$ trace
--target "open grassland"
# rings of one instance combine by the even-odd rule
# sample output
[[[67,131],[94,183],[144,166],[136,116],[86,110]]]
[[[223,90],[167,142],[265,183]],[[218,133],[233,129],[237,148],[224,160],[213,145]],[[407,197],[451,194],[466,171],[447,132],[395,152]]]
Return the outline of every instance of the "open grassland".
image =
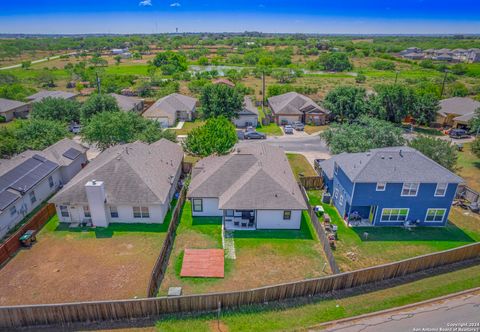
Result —
[[[168,222],[161,224],[112,224],[106,229],[94,229],[70,228],[65,224],[60,224],[57,216],[53,216],[36,237],[38,241],[32,248],[22,250],[0,270],[0,305],[31,304],[96,300],[121,299],[146,296],[146,290],[149,282],[150,274],[165,238]]]
[[[321,203],[321,191],[312,190],[308,192],[311,205],[323,205],[325,211],[331,218],[333,223],[338,226],[338,236],[337,247],[333,252],[341,271],[349,271],[396,261],[420,255],[449,249],[471,243],[480,241],[480,217],[455,207],[451,211],[448,225],[444,227],[419,227],[409,230],[398,227],[347,227],[333,206]],[[369,237],[363,236],[366,231]]]

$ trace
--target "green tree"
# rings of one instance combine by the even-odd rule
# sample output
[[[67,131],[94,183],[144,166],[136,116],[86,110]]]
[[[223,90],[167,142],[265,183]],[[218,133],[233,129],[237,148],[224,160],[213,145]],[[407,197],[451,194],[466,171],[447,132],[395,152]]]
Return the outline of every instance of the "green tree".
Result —
[[[185,150],[194,155],[201,156],[208,156],[214,154],[225,154],[231,151],[238,139],[234,125],[227,119],[222,117],[208,119],[206,124],[191,131],[183,143]]]
[[[0,86],[0,98],[2,98],[21,101],[25,101],[26,97],[27,97],[35,92],[35,90],[31,88],[28,88],[19,83],[16,83],[12,84],[7,84]]]
[[[98,94],[94,94],[87,99],[82,106],[80,110],[81,122],[88,122],[91,117],[98,113],[105,112],[116,112],[120,111],[116,99],[109,95]]]
[[[350,63],[347,53],[335,52],[333,53],[326,53],[319,58],[320,63],[324,66],[325,70],[338,72],[345,71],[353,69],[353,65]]]
[[[43,70],[38,74],[36,79],[42,87],[49,87],[49,88],[57,86],[55,84],[55,76],[48,70]]]
[[[415,103],[410,115],[415,119],[416,123],[423,125],[429,126],[436,119],[438,110],[440,110],[440,106],[438,97],[434,93],[417,94]]]
[[[479,158],[480,158],[480,137],[478,137],[472,142],[471,147],[471,149],[474,154]]]
[[[157,54],[153,61],[153,65],[161,69],[164,75],[171,75],[177,72],[183,72],[188,69],[188,65],[186,57],[182,54],[175,52],[169,51],[165,51],[167,52],[162,52]]]
[[[239,112],[243,106],[243,95],[237,90],[223,84],[209,84],[204,86],[200,99],[202,105],[202,109],[204,117],[207,118],[222,116],[228,119],[237,118]]]
[[[379,70],[390,71],[396,70],[395,69],[395,63],[390,61],[381,60],[377,60],[371,64],[372,68]]]
[[[373,118],[366,116],[362,116],[356,123],[332,124],[329,128],[320,135],[326,142],[332,153],[337,154],[344,152],[363,152],[375,148],[394,146],[401,146],[405,142],[402,135],[402,130],[398,128],[393,124],[389,122]]]
[[[25,61],[21,62],[21,68],[25,70],[28,70],[31,66],[32,65],[31,61]]]
[[[362,73],[358,73],[356,77],[355,78],[356,83],[362,83],[366,82],[366,76]]]
[[[69,133],[65,124],[61,122],[41,119],[32,119],[30,120],[16,120],[12,125],[14,133],[14,136],[21,151],[28,149],[38,150],[42,150],[63,138],[69,136]]]
[[[96,144],[102,151],[116,144],[134,142],[132,141],[140,140],[151,143],[163,138],[175,141],[176,138],[175,133],[169,130],[162,130],[159,123],[152,120],[146,119],[137,114],[130,112],[102,112],[93,116],[88,123],[82,130],[82,134],[87,143]]]
[[[205,56],[200,56],[202,57],[198,58],[198,64],[202,66],[205,66],[209,64],[209,59]]]
[[[116,65],[119,65],[121,63],[122,57],[120,55],[116,55],[114,58]]]
[[[79,122],[80,118],[80,103],[75,100],[70,100],[61,98],[57,98],[47,97],[38,102],[33,103],[33,108],[31,114],[32,119],[40,119],[64,122],[65,123],[75,122]]]
[[[388,85],[384,84],[385,85],[378,85],[374,88],[377,94],[372,103],[372,109],[378,118],[399,124],[415,107],[416,97],[413,89],[399,84],[392,84]]]
[[[428,157],[444,167],[450,170],[455,170],[456,165],[458,156],[457,153],[457,149],[448,141],[421,135],[415,138],[408,143],[409,146],[419,151]]]
[[[325,98],[324,105],[330,111],[333,118],[339,122],[352,121],[356,119],[361,115],[366,113],[368,108],[366,90],[362,88],[351,86],[340,86],[330,91]]]
[[[472,132],[478,134],[476,133],[480,133],[480,108],[477,108],[475,111],[474,117],[470,120],[469,126]]]

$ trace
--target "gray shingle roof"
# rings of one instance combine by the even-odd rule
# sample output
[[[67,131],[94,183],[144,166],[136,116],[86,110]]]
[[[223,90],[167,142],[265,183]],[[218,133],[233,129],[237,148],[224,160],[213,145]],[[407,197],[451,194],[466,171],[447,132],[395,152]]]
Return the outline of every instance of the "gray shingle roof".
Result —
[[[1,98],[0,99],[0,113],[4,113],[18,108],[23,106],[27,104],[19,101]]]
[[[480,102],[479,102],[467,97],[454,97],[452,98],[444,99],[440,101],[440,109],[438,112],[440,115],[445,116],[451,114],[460,116],[472,113],[478,108],[480,108]]]
[[[43,150],[43,153],[45,157],[56,162],[62,166],[67,166],[71,164],[74,160],[68,158],[64,155],[68,150],[73,149],[77,151],[81,154],[83,154],[89,149],[84,146],[78,143],[73,140],[68,138],[65,138],[50,146]]]
[[[65,203],[80,204],[88,203],[84,186],[88,181],[97,180],[104,182],[107,201],[111,204],[129,204],[143,204],[148,205],[165,203],[171,188],[171,180],[176,174],[183,160],[183,151],[179,145],[164,139],[162,139],[150,145],[142,142],[136,142],[112,147],[103,152],[79,173],[56,195],[50,201],[57,204]]]
[[[198,162],[194,168],[192,181],[189,188],[188,197],[211,198],[219,198],[219,209],[306,209],[306,204],[301,193],[284,152],[279,148],[262,143],[238,148],[234,153],[224,156],[210,156]]]
[[[150,107],[143,113],[143,116],[149,118],[167,117],[172,122],[174,122],[176,118],[176,111],[187,111],[191,112],[194,110],[197,100],[197,99],[187,96],[176,93],[173,93],[158,100]]]
[[[46,91],[41,91],[30,96],[26,98],[32,102],[38,102],[44,99],[45,98],[49,97],[53,98],[70,99],[75,97],[78,96],[78,93],[67,92],[63,91],[53,90],[55,91],[50,91],[44,90]]]
[[[127,112],[131,111],[137,107],[142,101],[141,99],[129,96],[119,95],[121,94],[110,93],[110,96],[114,97],[116,100],[119,107],[121,111]]]
[[[258,116],[259,115],[259,111],[258,110],[254,105],[250,97],[246,96],[245,95],[244,100],[243,109],[238,113],[241,114],[253,114]]]
[[[367,183],[383,182],[398,183],[408,182],[435,183],[440,183],[444,182],[453,183],[463,183],[463,179],[448,170],[416,150],[408,147],[403,146],[401,147],[394,147],[375,149],[362,153],[343,153],[332,157],[330,162],[322,162],[320,166],[327,164],[327,170],[329,163],[336,162],[352,182]]]
[[[299,94],[295,92],[289,92],[284,94],[268,98],[268,101],[273,113],[277,115],[300,115],[304,112],[309,112],[314,110],[328,114],[329,112],[325,109],[317,104],[310,98],[306,96]]]

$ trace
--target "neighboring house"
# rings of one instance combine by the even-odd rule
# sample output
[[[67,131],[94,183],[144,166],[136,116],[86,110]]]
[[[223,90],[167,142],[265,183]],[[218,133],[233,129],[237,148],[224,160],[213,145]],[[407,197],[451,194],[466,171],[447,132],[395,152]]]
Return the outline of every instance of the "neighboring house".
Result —
[[[144,100],[142,99],[129,96],[116,94],[114,93],[110,93],[110,97],[111,96],[115,98],[120,109],[121,110],[125,112],[132,112],[139,113],[143,112],[144,106]]]
[[[437,55],[432,58],[433,60],[442,61],[452,61],[453,59],[452,55],[446,53],[442,53],[442,54]]]
[[[300,229],[302,213],[307,207],[299,187],[295,179],[284,151],[279,148],[261,143],[238,148],[233,153],[223,156],[210,156],[199,161],[194,167],[192,173],[192,178],[187,196],[192,201],[192,216],[215,216],[222,217],[225,229]]]
[[[33,102],[38,102],[46,98],[54,98],[67,99],[71,99],[69,100],[76,98],[78,95],[78,93],[67,92],[63,91],[50,91],[44,90],[46,91],[41,91],[32,95],[28,97],[27,98],[28,101]]]
[[[471,63],[476,63],[480,62],[480,50],[472,50],[471,52],[470,50],[467,56],[467,61]]]
[[[128,48],[124,48],[126,49],[112,49],[111,52],[112,55],[120,55],[126,52],[128,52]]]
[[[235,87],[235,84],[231,81],[225,78],[220,78],[213,80],[212,84],[221,84],[226,85],[230,87]]]
[[[425,58],[425,54],[423,53],[409,53],[402,55],[403,58],[413,60],[420,60]]]
[[[86,162],[86,148],[69,139],[65,139],[41,151],[28,150],[10,159],[0,160],[0,238],[21,221],[24,217],[52,195],[64,184],[68,182],[75,174],[79,172]]]
[[[183,151],[179,145],[165,139],[161,139],[155,143],[149,144],[138,142],[111,147],[103,152],[78,174],[59,192],[49,201],[55,204],[60,221],[74,224],[91,222],[93,226],[106,227],[111,223],[163,223],[165,216],[169,210],[171,201],[177,189],[177,184],[182,172]]]
[[[15,118],[27,118],[30,111],[30,105],[19,101],[0,98],[0,116],[4,116],[7,123]]]
[[[238,118],[234,118],[232,121],[236,127],[244,127],[251,126],[257,128],[259,111],[254,105],[250,97],[244,96],[244,102],[242,110],[238,114]]]
[[[444,99],[440,101],[440,110],[437,112],[438,114],[436,122],[442,126],[446,126],[456,128],[463,128],[468,127],[469,120],[473,119],[476,109],[480,108],[480,102],[479,102],[467,97],[454,97],[452,98]]]
[[[341,216],[347,220],[361,219],[361,225],[386,226],[402,226],[407,221],[417,222],[422,226],[445,226],[452,203],[455,196],[458,184],[463,183],[462,179],[416,150],[408,147],[392,147],[371,150],[363,153],[342,153],[320,163],[323,178],[333,199],[333,203],[338,210]]]
[[[198,99],[176,93],[173,93],[158,100],[142,114],[144,117],[150,119],[160,122],[163,127],[171,127],[175,125],[177,121],[193,121],[197,100]]]
[[[295,92],[289,92],[284,94],[268,98],[268,104],[274,117],[276,123],[280,125],[293,123],[295,121],[300,121],[306,124],[323,125],[327,122],[329,111],[320,106],[308,97]]]
[[[407,54],[417,53],[421,53],[422,51],[422,49],[415,47],[412,47],[408,48],[404,50],[399,53],[402,57],[403,56]]]

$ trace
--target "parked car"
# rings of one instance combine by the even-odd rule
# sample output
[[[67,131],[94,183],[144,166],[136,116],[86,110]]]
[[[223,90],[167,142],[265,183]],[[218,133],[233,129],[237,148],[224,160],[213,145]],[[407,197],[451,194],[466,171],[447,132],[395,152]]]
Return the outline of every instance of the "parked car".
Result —
[[[245,131],[246,133],[249,132],[253,132],[256,130],[252,127],[254,126],[247,126]]]
[[[244,137],[246,139],[266,139],[266,135],[264,133],[260,133],[255,131],[245,132]]]
[[[81,125],[77,124],[71,124],[69,127],[69,131],[74,134],[79,134],[81,130]]]
[[[293,134],[293,130],[294,130],[292,126],[290,125],[285,125],[284,130],[285,134]]]
[[[299,131],[303,131],[305,126],[304,125],[303,123],[299,121],[296,121],[292,123],[292,127],[296,130]]]
[[[471,137],[465,129],[451,129],[449,133],[449,136],[452,138],[460,139],[462,138],[466,138]]]

